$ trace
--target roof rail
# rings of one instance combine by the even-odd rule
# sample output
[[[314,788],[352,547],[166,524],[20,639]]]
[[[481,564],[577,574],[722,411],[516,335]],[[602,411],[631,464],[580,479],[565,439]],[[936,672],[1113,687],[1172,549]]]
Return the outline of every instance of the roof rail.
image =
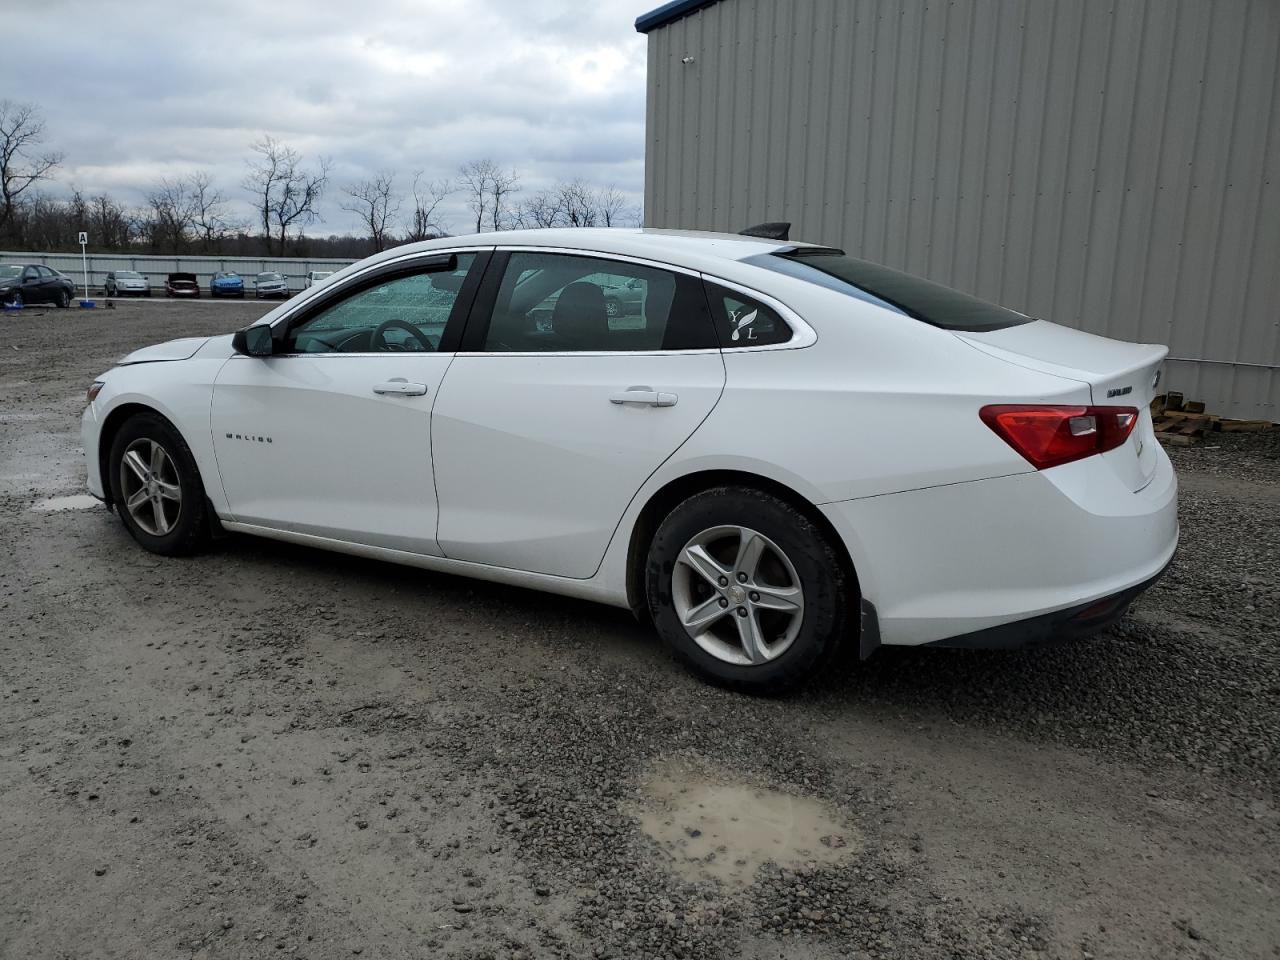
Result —
[[[745,228],[739,231],[739,235],[778,240],[788,240],[791,222],[767,222]]]

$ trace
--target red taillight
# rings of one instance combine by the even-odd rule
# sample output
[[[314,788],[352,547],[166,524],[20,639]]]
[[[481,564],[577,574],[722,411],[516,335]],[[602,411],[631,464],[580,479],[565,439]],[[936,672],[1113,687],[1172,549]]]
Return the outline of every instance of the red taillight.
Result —
[[[1045,469],[1114,449],[1126,441],[1138,421],[1138,409],[1131,407],[1035,405],[989,405],[980,409],[980,417],[986,424],[1037,469]]]

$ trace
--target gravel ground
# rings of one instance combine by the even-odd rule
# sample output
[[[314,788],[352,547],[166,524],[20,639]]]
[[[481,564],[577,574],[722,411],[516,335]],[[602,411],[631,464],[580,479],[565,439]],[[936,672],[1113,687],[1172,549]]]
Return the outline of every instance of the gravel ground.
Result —
[[[1223,436],[1173,453],[1182,481],[1183,548],[1169,573],[1112,633],[1075,646],[1022,653],[881,650],[868,664],[845,666],[790,700],[750,699],[703,686],[674,666],[647,630],[609,608],[239,537],[198,558],[172,562],[140,552],[105,509],[33,510],[45,499],[84,492],[77,426],[85,386],[128,349],[171,337],[234,330],[267,306],[155,301],[108,311],[33,311],[0,322],[0,624],[0,957],[878,957],[889,958],[1280,957],[1277,786],[1280,782],[1280,563],[1280,434]],[[769,810],[810,840],[770,840],[776,827]]]

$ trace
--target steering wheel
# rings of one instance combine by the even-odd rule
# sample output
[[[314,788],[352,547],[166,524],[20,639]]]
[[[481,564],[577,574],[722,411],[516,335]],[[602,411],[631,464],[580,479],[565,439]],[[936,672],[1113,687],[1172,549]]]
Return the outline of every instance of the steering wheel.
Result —
[[[370,346],[371,350],[400,351],[405,351],[405,347],[400,345],[394,345],[386,341],[385,332],[391,329],[399,329],[406,333],[418,343],[421,351],[429,352],[434,349],[430,342],[420,330],[406,321],[399,319],[390,319],[381,323],[371,334]]]

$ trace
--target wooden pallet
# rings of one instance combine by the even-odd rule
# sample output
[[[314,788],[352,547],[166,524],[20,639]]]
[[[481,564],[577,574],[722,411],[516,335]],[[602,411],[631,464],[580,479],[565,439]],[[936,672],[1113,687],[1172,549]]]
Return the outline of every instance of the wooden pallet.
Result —
[[[1186,401],[1181,393],[1171,391],[1167,394],[1156,396],[1149,405],[1157,438],[1164,444],[1180,446],[1189,445],[1213,432],[1258,432],[1270,429],[1274,424],[1264,420],[1236,420],[1206,413],[1204,401]]]

